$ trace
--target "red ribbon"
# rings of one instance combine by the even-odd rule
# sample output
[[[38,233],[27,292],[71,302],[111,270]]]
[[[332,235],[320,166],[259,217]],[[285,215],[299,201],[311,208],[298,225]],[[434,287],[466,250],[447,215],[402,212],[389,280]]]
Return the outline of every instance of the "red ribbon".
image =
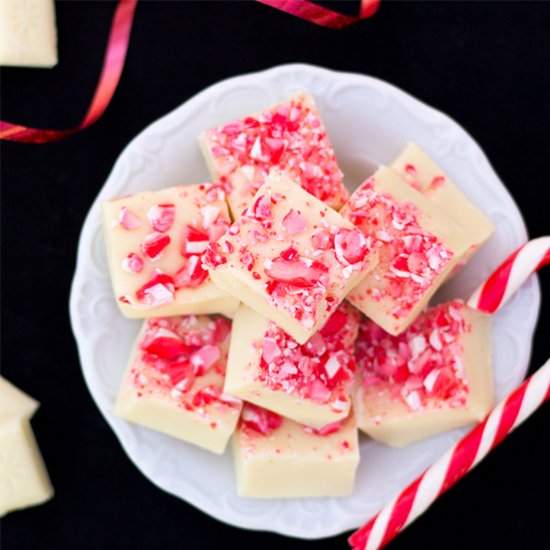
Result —
[[[97,121],[105,111],[113,96],[121,76],[127,52],[137,0],[119,0],[112,22],[104,61],[100,78],[90,105],[86,114],[81,122],[77,127],[66,130],[47,130],[28,127],[7,122],[0,121],[0,139],[11,141],[33,143],[43,143],[56,141],[73,135]],[[359,16],[350,16],[339,13],[306,0],[257,0],[257,1],[319,25],[335,29],[342,29],[369,17],[377,11],[380,0],[362,0]]]
[[[100,78],[90,105],[86,114],[80,124],[75,128],[67,130],[46,130],[27,127],[6,122],[0,121],[0,139],[31,143],[43,143],[55,141],[71,136],[97,121],[105,111],[111,100],[118,84],[124,66],[137,0],[120,0],[116,8],[112,23],[105,56]]]
[[[336,12],[307,0],[257,0],[257,1],[321,26],[336,29],[343,29],[375,14],[379,6],[381,0],[361,0],[361,4],[360,11],[358,16],[350,16]]]

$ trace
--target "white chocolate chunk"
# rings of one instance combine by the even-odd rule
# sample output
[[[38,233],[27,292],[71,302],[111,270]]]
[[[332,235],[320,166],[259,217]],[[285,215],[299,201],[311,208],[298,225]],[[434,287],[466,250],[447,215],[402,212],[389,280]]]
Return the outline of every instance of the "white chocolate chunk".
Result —
[[[407,184],[394,172],[382,166],[355,191],[341,211],[342,215],[353,222],[378,248],[378,264],[359,283],[348,296],[350,302],[389,333],[398,334],[407,328],[424,308],[428,302],[469,248],[471,241],[467,232],[427,198]]]
[[[241,423],[233,438],[233,452],[238,494],[245,497],[264,498],[316,497],[327,496],[341,496],[349,494],[353,489],[356,470],[360,459],[359,454],[357,428],[352,416],[336,431],[321,436],[300,424],[283,418],[281,424],[267,435],[261,433]]]
[[[272,172],[265,183],[258,191],[246,211],[234,223],[226,235],[210,247],[204,258],[213,282],[219,287],[280,326],[298,342],[303,343],[316,332],[347,294],[376,262],[376,255],[372,253],[369,239],[335,211],[302,189],[284,173]]]
[[[241,303],[234,318],[224,391],[300,423],[320,427],[343,419],[348,416],[351,404],[350,390],[354,379],[353,359],[354,345],[357,333],[359,315],[350,305],[342,305],[323,328],[307,343],[301,346],[273,323]]]
[[[14,386],[4,378],[0,376],[0,423],[13,416],[26,419],[30,419],[34,414],[39,406],[39,402],[34,399]]]
[[[103,202],[103,224],[112,283],[118,306],[125,316],[132,318],[186,314],[220,313],[230,317],[238,306],[238,300],[218,288],[209,280],[208,273],[201,267],[201,255],[210,240],[216,241],[225,231],[229,224],[229,216],[223,194],[220,189],[212,184],[178,186],[152,192],[144,192]]]
[[[312,97],[305,93],[298,93],[292,97],[260,112],[206,131],[199,137],[199,143],[212,177],[216,181],[224,181],[229,187],[228,200],[233,218],[237,218],[248,205],[253,196],[266,179],[271,169],[275,168],[286,172],[307,191],[336,210],[340,209],[350,194],[343,184],[342,173],[337,165],[334,151],[329,141],[326,131]]]
[[[359,428],[370,436],[391,446],[402,447],[433,435],[483,419],[493,406],[493,390],[491,364],[491,317],[469,309],[460,302],[450,302],[428,310],[404,333],[398,337],[392,337],[371,325],[367,331],[362,324],[358,345],[358,388],[354,397],[354,409]],[[385,364],[379,363],[381,349],[388,359]],[[443,343],[439,350],[439,345],[433,345],[438,337]],[[411,352],[407,356],[407,342]],[[424,343],[418,347],[420,337]],[[426,328],[430,325],[440,328]],[[426,374],[425,369],[433,369]],[[394,373],[389,375],[393,367]]]
[[[28,420],[14,416],[8,419],[3,419],[0,423],[0,517],[11,511],[43,503],[53,497],[53,490],[38,447]]]
[[[47,68],[57,65],[57,43],[54,0],[0,0],[0,65],[11,66],[41,67]]]
[[[183,440],[218,454],[222,454],[235,428],[241,409],[241,401],[223,393],[223,388],[230,328],[228,321],[220,317],[215,319],[205,316],[187,316],[146,320],[132,352],[115,407],[115,413],[128,420]]]
[[[432,200],[439,208],[460,225],[465,228],[470,237],[471,244],[461,260],[464,264],[471,256],[494,232],[494,226],[485,214],[475,206],[432,159],[415,143],[408,143],[401,153],[393,160],[389,167],[413,187]]]

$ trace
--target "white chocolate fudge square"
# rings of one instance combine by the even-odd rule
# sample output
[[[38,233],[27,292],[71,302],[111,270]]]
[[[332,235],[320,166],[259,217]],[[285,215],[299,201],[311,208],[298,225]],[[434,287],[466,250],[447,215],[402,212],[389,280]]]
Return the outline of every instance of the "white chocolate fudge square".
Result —
[[[0,0],[0,65],[9,66],[20,66],[49,68],[57,64],[57,43],[54,0]]]
[[[474,205],[432,159],[415,143],[409,143],[403,150],[392,162],[389,167],[413,187],[433,201],[441,210],[465,229],[470,237],[470,248],[465,252],[464,262],[494,233],[494,226],[485,214]]]
[[[228,200],[233,217],[238,217],[264,182],[272,168],[285,171],[308,192],[338,211],[350,195],[343,184],[343,176],[337,164],[334,152],[312,97],[304,93],[300,93],[266,110],[206,131],[198,139],[213,179],[229,186]]]
[[[365,181],[352,195],[340,213],[363,231],[366,237],[375,242],[378,249],[378,263],[348,295],[349,301],[389,333],[397,334],[406,329],[424,308],[433,294],[443,282],[469,247],[470,241],[466,232],[428,199],[407,184],[398,176],[386,167],[380,167],[376,173]]]
[[[13,385],[0,375],[0,423],[13,416],[26,419],[30,419],[39,407],[39,403],[34,399]]]
[[[372,437],[393,446],[404,446],[419,440],[484,418],[491,409],[493,402],[493,390],[491,366],[491,338],[490,317],[466,307],[462,301],[457,300],[435,306],[419,316],[406,332],[393,337],[369,320],[362,322],[357,348],[359,384],[354,399],[354,408],[359,428]]]
[[[347,417],[351,406],[351,388],[354,382],[355,361],[354,350],[359,324],[359,312],[349,305],[342,304],[319,331],[301,346],[274,323],[244,305],[240,306],[234,318],[224,391],[301,423],[321,427]]]
[[[355,475],[360,458],[359,453],[357,427],[352,416],[323,430],[315,430],[250,404],[245,404],[239,425],[233,439],[233,452],[238,494],[245,497],[266,498],[341,496],[351,493],[354,487]]]
[[[38,447],[28,420],[17,416],[13,416],[8,419],[3,419],[0,423],[0,517],[11,511],[16,510],[43,503],[53,497],[53,490]]]
[[[302,189],[284,173],[272,172],[265,184],[260,188],[249,206],[219,241],[209,246],[203,260],[208,267],[213,282],[223,290],[239,299],[251,308],[279,325],[299,343],[303,343],[314,334],[350,291],[376,262],[376,255],[371,252],[371,240],[335,211]]]
[[[201,257],[209,242],[215,241],[226,231],[230,222],[223,192],[218,185],[208,184],[184,185],[114,199],[103,203],[104,230],[112,284],[119,308],[125,316],[133,318],[142,317],[218,313],[231,316],[238,306],[238,301],[218,288],[209,280],[208,273],[202,266]]]
[[[219,454],[223,453],[227,443],[236,426],[242,405],[240,400],[223,393],[223,388],[231,323],[222,317],[194,316],[176,317],[147,319],[132,352],[115,407],[116,414],[128,420],[167,434]]]

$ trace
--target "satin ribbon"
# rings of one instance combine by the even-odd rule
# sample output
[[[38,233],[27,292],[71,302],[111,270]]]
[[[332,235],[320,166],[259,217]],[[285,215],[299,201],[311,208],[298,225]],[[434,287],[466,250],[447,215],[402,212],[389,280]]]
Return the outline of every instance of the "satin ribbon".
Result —
[[[343,29],[375,14],[379,6],[381,0],[361,0],[360,12],[358,16],[351,16],[339,13],[307,0],[256,0],[259,2],[275,8],[318,25],[334,29]]]
[[[71,136],[94,123],[100,118],[111,101],[120,79],[126,56],[137,0],[120,0],[116,8],[111,26],[105,57],[100,77],[93,98],[86,114],[81,122],[77,127],[66,130],[47,130],[27,127],[6,122],[0,121],[0,139],[30,143],[43,143],[55,141]]]
[[[86,114],[81,122],[77,127],[66,130],[47,130],[28,127],[7,122],[0,121],[0,139],[11,141],[31,143],[44,143],[56,141],[73,135],[97,121],[105,111],[113,96],[121,76],[127,52],[137,0],[119,0],[112,22],[104,61],[100,78],[90,105]],[[257,0],[257,1],[313,23],[335,29],[342,29],[369,17],[377,11],[380,0],[361,0],[360,12],[358,16],[350,16],[342,14],[305,0]]]

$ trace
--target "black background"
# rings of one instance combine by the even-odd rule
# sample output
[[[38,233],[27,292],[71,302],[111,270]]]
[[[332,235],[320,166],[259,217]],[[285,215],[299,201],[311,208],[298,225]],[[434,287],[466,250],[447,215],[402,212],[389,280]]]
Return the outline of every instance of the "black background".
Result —
[[[379,76],[452,116],[478,140],[520,207],[532,237],[550,232],[547,210],[550,205],[550,2],[395,2],[384,0],[377,16],[343,32],[323,29],[255,2],[141,2],[138,6],[124,76],[109,108],[98,124],[70,139],[47,145],[2,143],[2,373],[44,404],[32,423],[57,493],[48,504],[10,515],[1,521],[2,550],[30,549],[177,548],[253,547],[281,543],[286,548],[346,548],[345,536],[310,543],[236,529],[216,521],[153,486],[132,466],[92,401],[83,381],[68,318],[68,297],[80,227],[86,213],[124,145],[141,129],[208,85],[226,77],[283,63],[299,61]],[[392,548],[455,549],[516,548],[549,548],[550,407],[546,406],[394,542]],[[114,4],[109,2],[62,2],[57,4],[60,62],[54,70],[2,69],[2,119],[43,128],[74,127],[86,110],[99,73]],[[545,297],[535,340],[531,372],[548,358],[550,270],[540,274]],[[331,2],[351,12],[355,2]]]

